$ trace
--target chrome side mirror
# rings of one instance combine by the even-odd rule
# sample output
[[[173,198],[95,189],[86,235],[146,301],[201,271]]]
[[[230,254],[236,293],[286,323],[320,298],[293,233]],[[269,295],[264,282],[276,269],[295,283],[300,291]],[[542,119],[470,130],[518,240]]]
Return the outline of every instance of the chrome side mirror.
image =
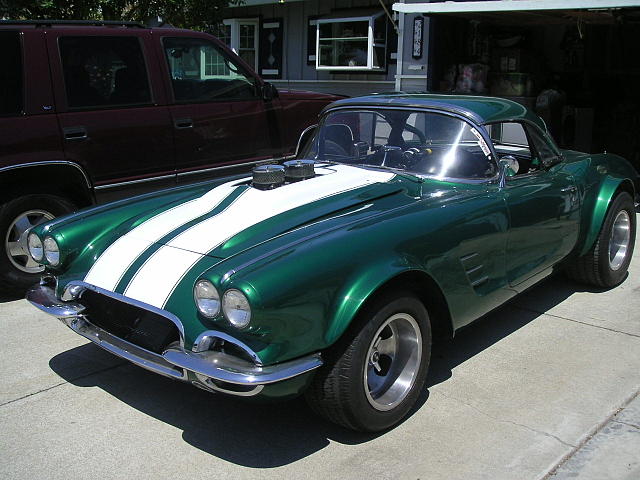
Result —
[[[507,155],[500,158],[499,163],[499,177],[500,187],[502,188],[506,185],[506,178],[514,176],[518,173],[519,169],[519,162],[513,155]]]

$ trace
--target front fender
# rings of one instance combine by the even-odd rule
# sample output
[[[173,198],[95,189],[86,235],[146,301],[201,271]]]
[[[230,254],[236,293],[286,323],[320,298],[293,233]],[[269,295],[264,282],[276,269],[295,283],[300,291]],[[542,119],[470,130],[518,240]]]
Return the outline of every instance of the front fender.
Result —
[[[327,327],[324,340],[327,345],[331,345],[345,332],[367,300],[385,283],[403,273],[414,271],[406,262],[396,258],[382,258],[372,264],[368,264],[353,272],[344,281],[334,298],[334,312]]]
[[[593,205],[591,209],[592,214],[587,220],[585,240],[579,253],[580,256],[584,255],[591,249],[599,234],[610,204],[616,193],[620,188],[630,192],[634,197],[634,189],[633,182],[627,178],[623,178],[611,175],[607,175],[600,184],[596,191],[592,194],[592,198],[587,200],[584,205],[588,208],[589,202]]]

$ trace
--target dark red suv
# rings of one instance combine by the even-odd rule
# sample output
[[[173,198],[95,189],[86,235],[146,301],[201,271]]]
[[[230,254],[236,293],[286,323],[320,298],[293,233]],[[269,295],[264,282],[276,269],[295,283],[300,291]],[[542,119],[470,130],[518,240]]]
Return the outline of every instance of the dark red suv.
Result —
[[[272,162],[294,155],[300,135],[314,122],[319,111],[338,96],[298,91],[279,91],[258,77],[246,63],[215,38],[207,34],[174,28],[147,28],[140,24],[107,22],[0,21],[0,50],[4,58],[0,74],[0,205],[0,292],[17,292],[36,281],[40,267],[29,258],[26,242],[26,230],[40,222],[82,207],[134,194],[233,173],[265,161]]]

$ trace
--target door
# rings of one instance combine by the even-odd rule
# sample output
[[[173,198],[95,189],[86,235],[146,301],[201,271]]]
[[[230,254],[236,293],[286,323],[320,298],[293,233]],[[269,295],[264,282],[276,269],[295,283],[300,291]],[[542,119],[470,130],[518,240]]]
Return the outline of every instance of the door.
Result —
[[[65,35],[60,28],[48,31],[49,48],[56,95],[62,106],[58,116],[67,159],[82,165],[93,180],[97,199],[106,200],[175,184],[173,133],[170,116],[160,89],[151,79],[158,78],[157,63],[153,61],[150,34],[145,31],[114,34],[107,31],[100,35]]]
[[[507,277],[510,285],[517,286],[552,266],[568,254],[574,247],[579,231],[579,200],[577,188],[572,177],[565,172],[558,151],[537,128],[529,125],[525,127],[519,123],[493,124],[491,134],[496,150],[500,156],[509,155],[515,157],[519,165],[516,175],[508,178],[503,192],[509,213],[510,222],[507,237],[506,264]]]
[[[62,161],[64,159],[55,112],[44,36],[38,30],[26,29],[22,31],[0,31],[0,50],[3,54],[3,63],[0,69],[0,147],[0,168],[38,162]],[[3,185],[3,193],[7,193],[7,189],[15,188],[24,194],[27,186]]]
[[[163,37],[162,43],[173,100],[170,110],[175,134],[177,161],[178,183],[188,182],[221,175],[230,168],[251,165],[261,160],[272,158],[276,153],[277,139],[271,138],[266,106],[271,106],[262,99],[260,81],[220,45],[205,37]]]

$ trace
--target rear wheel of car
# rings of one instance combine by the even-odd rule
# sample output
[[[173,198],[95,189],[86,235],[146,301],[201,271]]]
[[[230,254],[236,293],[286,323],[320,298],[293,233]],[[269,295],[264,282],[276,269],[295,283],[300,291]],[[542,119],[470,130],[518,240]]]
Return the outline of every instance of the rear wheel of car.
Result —
[[[32,260],[28,253],[27,238],[29,229],[38,224],[74,210],[74,205],[59,196],[34,194],[16,198],[0,206],[0,238],[2,242],[3,252],[0,252],[0,291],[7,294],[20,295],[30,286],[38,282],[42,267]]]
[[[588,253],[574,260],[567,268],[568,275],[577,281],[605,288],[612,287],[622,282],[626,276],[634,249],[636,230],[636,217],[633,199],[628,193],[622,192],[615,197],[610,205],[600,232],[594,244]]]
[[[404,418],[415,403],[425,384],[431,349],[431,328],[428,314],[423,304],[410,293],[397,293],[379,298],[363,310],[358,316],[352,329],[348,330],[340,341],[324,355],[325,365],[320,368],[305,395],[308,403],[315,412],[332,422],[353,430],[374,432],[392,427]]]

